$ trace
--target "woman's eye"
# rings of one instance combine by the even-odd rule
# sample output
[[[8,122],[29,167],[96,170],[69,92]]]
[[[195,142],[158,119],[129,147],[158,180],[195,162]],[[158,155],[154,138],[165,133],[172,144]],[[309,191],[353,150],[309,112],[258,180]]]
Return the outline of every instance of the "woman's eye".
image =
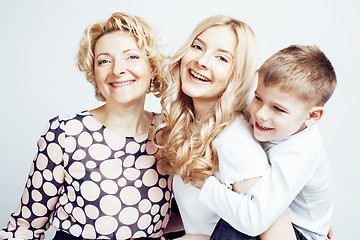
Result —
[[[105,59],[100,61],[99,60],[98,65],[101,65],[109,62],[109,61]]]
[[[135,55],[131,55],[127,58],[132,60],[135,59],[139,59],[139,56]]]
[[[191,47],[197,50],[202,50],[201,46],[197,45],[198,44],[193,44]]]

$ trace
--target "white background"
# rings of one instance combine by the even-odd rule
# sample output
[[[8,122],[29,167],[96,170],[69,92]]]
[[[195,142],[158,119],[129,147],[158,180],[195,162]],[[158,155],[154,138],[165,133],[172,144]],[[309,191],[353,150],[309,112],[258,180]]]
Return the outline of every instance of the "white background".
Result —
[[[333,224],[335,240],[350,239],[359,239],[360,181],[359,127],[360,81],[359,75],[360,63],[360,2],[353,0],[306,0],[302,1],[236,0],[142,0],[110,1],[80,0],[36,1],[0,0],[0,162],[0,226],[4,226],[8,221],[10,213],[14,211],[22,194],[32,160],[36,152],[36,142],[50,118],[60,114],[69,114],[96,107],[100,105],[93,96],[93,88],[75,66],[75,58],[83,31],[85,27],[99,20],[107,19],[113,12],[122,11],[141,16],[150,22],[158,31],[167,53],[171,54],[185,41],[195,26],[206,17],[217,14],[226,14],[248,23],[256,33],[260,47],[260,63],[276,51],[291,44],[314,44],[319,46],[332,62],[337,74],[338,86],[327,107],[323,120],[319,123],[334,171],[335,185],[335,208]],[[146,109],[159,112],[159,102],[149,94]],[[54,231],[49,231],[46,239],[51,239]]]

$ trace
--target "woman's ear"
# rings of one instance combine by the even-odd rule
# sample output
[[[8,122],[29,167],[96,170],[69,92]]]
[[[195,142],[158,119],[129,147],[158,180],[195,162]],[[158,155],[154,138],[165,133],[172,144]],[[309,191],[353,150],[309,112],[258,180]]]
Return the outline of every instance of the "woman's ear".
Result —
[[[305,122],[305,125],[308,127],[312,126],[320,120],[322,116],[324,111],[324,107],[322,106],[318,106],[314,107],[310,110]]]
[[[156,77],[156,74],[157,70],[156,66],[152,65],[151,66],[151,77],[152,79]]]

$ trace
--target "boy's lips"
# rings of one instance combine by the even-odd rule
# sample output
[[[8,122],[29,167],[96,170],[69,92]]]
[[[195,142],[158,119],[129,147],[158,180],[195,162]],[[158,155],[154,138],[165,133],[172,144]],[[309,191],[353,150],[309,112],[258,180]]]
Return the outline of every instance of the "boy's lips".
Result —
[[[211,80],[205,76],[191,69],[189,69],[189,73],[192,78],[194,78],[199,81],[204,82],[211,82]]]
[[[264,132],[269,131],[275,128],[266,127],[261,125],[257,122],[255,122],[255,126],[257,130],[258,129],[260,131]]]

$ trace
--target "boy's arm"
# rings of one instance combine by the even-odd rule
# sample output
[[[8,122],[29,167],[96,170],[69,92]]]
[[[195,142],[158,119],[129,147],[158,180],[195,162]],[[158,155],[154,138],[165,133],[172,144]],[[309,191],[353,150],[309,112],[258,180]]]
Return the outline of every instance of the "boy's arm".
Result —
[[[260,239],[263,240],[292,240],[290,239],[296,240],[295,232],[294,231],[290,219],[286,210],[285,211],[281,216],[270,226],[270,228],[260,235]],[[260,179],[260,177],[256,177],[239,182],[237,182],[233,184],[233,189],[235,192],[240,193],[247,194],[248,190]]]
[[[287,208],[306,183],[310,173],[312,165],[303,161],[303,156],[299,155],[293,154],[289,160],[288,154],[278,156],[276,161],[272,162],[272,166],[266,171],[256,185],[252,187],[248,195],[239,194],[230,190],[225,186],[219,182],[216,178],[212,176],[207,179],[200,193],[199,200],[227,222],[231,224],[235,229],[248,235],[256,236],[266,231]]]
[[[296,237],[290,219],[286,210],[283,213],[264,233],[260,234],[260,240],[296,240]],[[248,190],[262,177],[257,177],[249,179],[243,181],[237,182],[232,185],[235,192],[243,194],[247,194]],[[207,178],[206,178],[192,182],[193,185],[201,189]]]

